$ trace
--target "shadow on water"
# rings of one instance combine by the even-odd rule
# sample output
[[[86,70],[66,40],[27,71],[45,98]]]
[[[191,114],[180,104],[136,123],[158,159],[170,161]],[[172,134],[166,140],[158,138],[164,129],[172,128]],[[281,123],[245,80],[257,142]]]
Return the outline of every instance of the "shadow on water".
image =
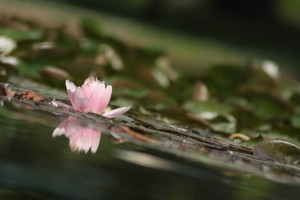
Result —
[[[278,176],[276,182],[254,175],[242,170],[233,170],[227,166],[212,162],[200,162],[174,150],[172,146],[150,145],[145,142],[134,139],[112,125],[109,121],[93,117],[82,116],[77,113],[70,113],[47,106],[47,104],[41,105],[32,104],[27,102],[13,99],[9,101],[5,99],[0,109],[0,138],[1,147],[0,182],[1,186],[0,195],[1,199],[16,199],[26,197],[32,199],[113,199],[163,199],[258,199],[297,199],[299,185],[290,180],[288,184],[278,182]],[[58,134],[63,134],[67,137],[52,137]],[[216,159],[208,155],[210,161]],[[72,123],[71,130],[67,127]],[[191,153],[187,147],[186,153]],[[99,146],[101,132],[101,142]],[[83,138],[83,133],[87,133]],[[269,178],[273,178],[271,173]]]

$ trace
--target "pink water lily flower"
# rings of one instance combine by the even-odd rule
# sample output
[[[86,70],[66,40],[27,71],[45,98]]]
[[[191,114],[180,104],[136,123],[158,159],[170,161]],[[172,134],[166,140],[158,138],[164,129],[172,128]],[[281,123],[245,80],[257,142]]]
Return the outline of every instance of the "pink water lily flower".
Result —
[[[68,138],[69,138],[70,146],[71,150],[79,152],[80,151],[84,151],[86,154],[91,148],[91,152],[94,153],[96,152],[99,146],[101,136],[101,132],[92,128],[86,127],[81,125],[80,123],[80,119],[75,117],[69,117],[63,121],[54,131],[53,133],[53,137],[64,135]]]
[[[76,87],[76,85],[68,80],[66,80],[66,86],[69,98],[74,108],[81,112],[92,112],[97,114],[101,114],[103,116],[108,118],[112,118],[120,115],[128,111],[132,107],[128,106],[122,107],[112,110],[107,109],[108,104],[110,100],[112,92],[112,86],[110,85],[105,86],[105,84],[93,77],[90,77],[85,80],[84,84],[80,87]]]

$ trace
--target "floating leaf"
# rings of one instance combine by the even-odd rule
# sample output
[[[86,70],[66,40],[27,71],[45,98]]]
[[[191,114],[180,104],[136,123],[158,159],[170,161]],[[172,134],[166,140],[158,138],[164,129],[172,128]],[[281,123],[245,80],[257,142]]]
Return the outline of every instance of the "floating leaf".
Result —
[[[124,67],[124,64],[121,58],[118,54],[110,45],[102,44],[100,46],[99,44],[98,50],[106,59],[112,68],[117,71],[121,71]]]
[[[203,78],[203,81],[214,96],[216,96],[222,99],[229,98],[234,94],[236,93],[236,89],[245,82],[245,78],[246,74],[244,68],[236,66],[228,65],[217,65],[219,66],[214,66],[208,69],[208,70]]]
[[[143,89],[145,90],[136,90],[128,88],[121,88],[114,91],[115,96],[116,95],[126,95],[136,98],[142,98],[146,96],[149,92],[150,91]]]
[[[300,128],[300,114],[298,114],[300,113],[296,114],[292,117],[291,122],[294,127],[299,128]]]
[[[189,102],[183,106],[188,111],[196,115],[200,118],[202,119],[209,120],[211,126],[215,131],[219,131],[229,133],[235,133],[236,131],[236,119],[230,114],[231,108],[230,106],[225,105],[218,103],[210,101],[208,102]]]
[[[250,76],[253,85],[256,85],[261,86],[267,88],[273,89],[277,89],[277,81],[280,75],[279,68],[277,64],[271,61],[267,60],[263,61],[261,61],[255,62],[253,63],[251,71],[252,73],[251,78]]]
[[[269,160],[273,160],[284,164],[295,165],[299,167],[300,167],[300,148],[298,145],[294,144],[293,143],[286,140],[278,139],[271,139],[269,140],[264,140],[256,144],[254,148],[254,155],[255,155],[263,159]]]
[[[253,111],[254,110],[247,109],[243,107],[239,106],[238,106],[234,108],[234,109],[231,113],[237,120],[237,130],[238,132],[242,132],[245,130],[252,130],[257,128],[263,124],[266,123],[257,116],[255,114]]]
[[[279,68],[277,64],[272,61],[268,60],[264,60],[266,61],[262,61],[261,66],[262,70],[271,78],[275,79],[279,78],[280,73],[279,72]]]
[[[95,20],[91,19],[84,19],[81,21],[81,25],[83,30],[86,35],[92,38],[96,38],[99,39],[103,37],[103,32],[101,28],[99,23]]]
[[[57,67],[51,66],[47,66],[39,70],[40,78],[40,80],[44,83],[48,83],[46,84],[54,86],[58,87],[63,88],[65,87],[65,80],[70,79],[71,79],[71,76],[65,71]]]
[[[41,30],[13,30],[0,28],[0,35],[3,35],[12,39],[16,41],[31,40],[41,40],[43,36],[43,31]]]
[[[256,94],[256,95],[252,97],[250,105],[253,106],[253,109],[256,114],[263,119],[266,118],[279,117],[277,116],[283,117],[287,116],[289,112],[288,108],[281,102],[269,95],[262,95]]]
[[[15,49],[17,45],[16,44],[14,40],[13,42],[13,40],[9,38],[4,36],[0,36],[0,54],[1,58],[2,56],[6,56],[7,55]]]
[[[39,70],[39,71],[43,77],[43,78],[47,78],[47,77],[51,79],[57,80],[61,80],[65,81],[66,79],[70,79],[70,75],[65,71],[59,68],[52,66],[47,66],[43,68]]]
[[[286,123],[290,121],[279,120],[278,121],[274,121],[272,125],[272,130],[280,134],[281,134],[292,137],[297,140],[299,141],[300,139],[300,134],[299,136],[300,130],[300,128],[295,127],[290,125]]]
[[[195,84],[193,92],[193,100],[196,101],[208,101],[210,97],[210,95],[207,87],[204,83],[197,81]]]
[[[296,92],[298,91],[294,92],[293,92],[290,97],[290,101],[295,104],[298,105],[300,105],[300,92]]]
[[[88,38],[82,38],[80,41],[80,46],[85,53],[93,55],[96,54],[99,48],[99,42],[95,40]]]
[[[15,74],[20,70],[22,70],[23,64],[20,60],[14,57],[6,56],[4,57],[0,57],[0,75],[2,78],[5,77],[9,76],[11,74]]]
[[[244,145],[247,146],[251,146],[257,144],[257,143],[262,141],[264,139],[262,135],[258,135],[258,136],[251,139],[243,142]]]
[[[236,120],[233,116],[229,115],[227,115],[223,117],[219,117],[215,119],[210,121],[211,127],[213,127],[213,130],[222,132],[231,133],[231,134],[236,133]]]
[[[192,102],[192,101],[185,104],[184,107],[186,110],[194,114],[195,114],[204,119],[213,119],[220,115],[223,116],[228,116],[231,110],[231,107],[229,106],[214,102],[210,101],[211,102]]]
[[[168,78],[166,74],[162,72],[162,70],[158,68],[154,68],[153,70],[152,68],[152,72],[151,70],[153,76],[159,84],[161,86],[165,88],[169,86],[170,84],[169,78]]]

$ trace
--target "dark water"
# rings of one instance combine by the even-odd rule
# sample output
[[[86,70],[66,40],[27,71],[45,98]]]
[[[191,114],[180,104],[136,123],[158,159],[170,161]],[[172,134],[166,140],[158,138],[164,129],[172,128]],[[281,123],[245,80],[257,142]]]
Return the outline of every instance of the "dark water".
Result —
[[[0,154],[1,158],[0,167],[0,199],[128,199],[299,199],[299,188],[296,184],[275,182],[246,173],[237,172],[220,167],[212,167],[184,158],[179,155],[174,155],[134,142],[123,142],[112,136],[108,131],[102,132],[100,144],[96,153],[75,152],[70,148],[69,139],[64,136],[52,137],[54,129],[68,116],[55,114],[42,110],[33,110],[32,107],[5,101],[4,105],[0,107]]]

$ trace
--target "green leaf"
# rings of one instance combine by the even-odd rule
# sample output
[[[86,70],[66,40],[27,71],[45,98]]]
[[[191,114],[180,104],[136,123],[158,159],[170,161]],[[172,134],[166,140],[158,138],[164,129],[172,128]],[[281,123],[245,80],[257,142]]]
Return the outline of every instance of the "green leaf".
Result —
[[[294,127],[299,128],[300,128],[300,114],[298,114],[300,113],[296,114],[292,117],[291,122]]]
[[[209,68],[208,70],[203,78],[203,81],[214,96],[220,97],[221,99],[225,99],[229,97],[233,97],[231,96],[236,93],[236,88],[243,84],[246,80],[245,76],[245,72],[244,68],[236,66],[228,65],[219,65]]]
[[[243,107],[239,106],[238,106],[234,108],[233,112],[230,113],[237,119],[237,126],[238,132],[243,132],[246,130],[252,130],[257,128],[263,124],[265,123],[264,120],[261,119],[257,116],[255,114],[253,111],[254,110],[247,109]]]
[[[285,117],[289,111],[287,109],[282,103],[275,99],[270,96],[266,95],[255,95],[257,96],[253,96],[253,100],[250,103],[251,106],[253,106],[253,109],[257,116],[264,118],[264,119],[280,117]]]
[[[41,30],[19,30],[1,29],[0,27],[0,35],[2,35],[10,38],[16,41],[29,40],[41,40],[44,32]]]
[[[226,105],[210,101],[211,102],[191,102],[193,101],[189,102],[184,105],[184,109],[185,109],[190,112],[197,115],[201,118],[206,119],[213,119],[220,115],[223,116],[228,116],[231,110],[231,107]]]
[[[264,139],[262,135],[261,134],[259,135],[258,136],[251,139],[243,142],[243,145],[247,146],[251,146],[257,144],[257,143],[262,141]]]
[[[103,37],[103,33],[102,29],[97,21],[89,18],[88,18],[81,20],[81,25],[84,32],[86,36],[98,39],[101,39]]]
[[[114,90],[114,95],[126,95],[136,98],[142,98],[146,96],[149,92],[148,90],[136,90],[129,88],[120,88],[116,90]]]

